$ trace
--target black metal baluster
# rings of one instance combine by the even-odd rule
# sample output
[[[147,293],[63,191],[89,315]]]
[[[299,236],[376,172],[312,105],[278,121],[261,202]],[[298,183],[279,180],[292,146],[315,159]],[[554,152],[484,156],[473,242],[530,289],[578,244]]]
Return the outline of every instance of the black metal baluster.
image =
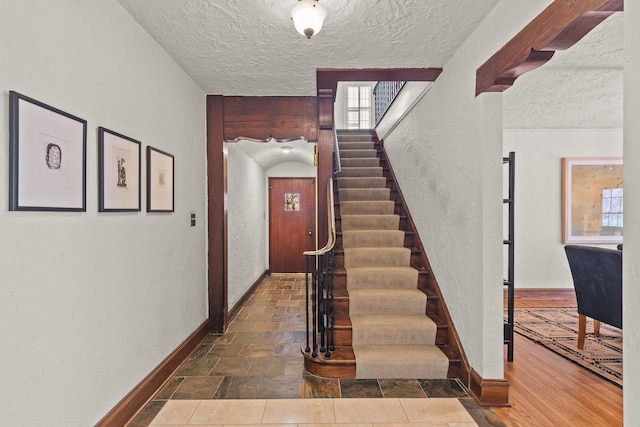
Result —
[[[305,300],[306,314],[305,318],[306,320],[305,324],[306,328],[306,341],[305,352],[308,353],[310,352],[309,337],[309,257],[307,254],[305,257]]]
[[[313,345],[312,350],[312,357],[317,357],[317,300],[317,262],[315,257],[312,267],[312,287],[312,331],[313,335],[312,336]]]

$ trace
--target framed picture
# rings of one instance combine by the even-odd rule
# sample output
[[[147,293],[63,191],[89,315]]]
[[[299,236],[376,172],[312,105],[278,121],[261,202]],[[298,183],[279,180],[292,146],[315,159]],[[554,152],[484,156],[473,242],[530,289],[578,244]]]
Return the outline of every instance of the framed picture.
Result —
[[[98,166],[99,188],[99,212],[108,212],[141,211],[141,142],[102,127],[98,127]]]
[[[607,158],[562,158],[562,217],[563,243],[580,243],[609,244],[622,243],[623,235],[623,162],[621,157],[611,157]]]
[[[147,145],[146,151],[147,159],[147,212],[174,212],[174,156]]]
[[[18,93],[11,90],[10,97],[9,211],[86,211],[86,137],[87,121]]]

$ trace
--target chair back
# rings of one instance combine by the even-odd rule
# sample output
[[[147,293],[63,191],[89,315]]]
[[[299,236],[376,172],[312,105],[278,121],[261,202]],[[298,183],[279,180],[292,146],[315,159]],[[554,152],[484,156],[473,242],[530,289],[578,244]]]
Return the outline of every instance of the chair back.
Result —
[[[573,279],[577,301],[578,313],[622,329],[622,252],[618,250],[575,245],[566,245],[565,250]]]

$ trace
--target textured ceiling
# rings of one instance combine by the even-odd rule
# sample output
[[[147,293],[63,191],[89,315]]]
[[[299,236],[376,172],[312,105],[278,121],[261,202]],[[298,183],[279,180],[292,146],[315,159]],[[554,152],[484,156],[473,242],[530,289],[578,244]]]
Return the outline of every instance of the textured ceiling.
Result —
[[[320,0],[328,12],[322,31],[308,39],[297,33],[290,18],[290,12],[297,0],[118,0],[141,25],[182,67],[206,93],[242,96],[315,96],[315,68],[380,68],[441,67],[499,0]]]
[[[315,68],[368,68],[441,67],[499,0],[320,0],[329,12],[322,31],[309,40],[295,32],[289,12],[297,0],[117,0],[180,65],[206,93],[243,96],[315,96]],[[609,18],[568,51],[558,53],[544,66],[519,78],[504,96],[504,126],[511,128],[547,128],[622,127],[622,12]]]

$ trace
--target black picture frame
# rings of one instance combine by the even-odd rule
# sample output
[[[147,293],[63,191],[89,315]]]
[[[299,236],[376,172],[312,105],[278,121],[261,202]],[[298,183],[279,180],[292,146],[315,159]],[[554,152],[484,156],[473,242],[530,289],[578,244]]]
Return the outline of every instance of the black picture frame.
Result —
[[[83,119],[14,91],[9,92],[9,118],[10,134],[9,157],[9,211],[67,211],[86,212],[86,158],[87,122]]]
[[[174,180],[174,156],[168,153],[153,147],[147,145],[146,150],[146,166],[147,212],[174,212],[175,189]]]
[[[141,142],[103,127],[98,127],[98,156],[99,212],[141,212]]]

